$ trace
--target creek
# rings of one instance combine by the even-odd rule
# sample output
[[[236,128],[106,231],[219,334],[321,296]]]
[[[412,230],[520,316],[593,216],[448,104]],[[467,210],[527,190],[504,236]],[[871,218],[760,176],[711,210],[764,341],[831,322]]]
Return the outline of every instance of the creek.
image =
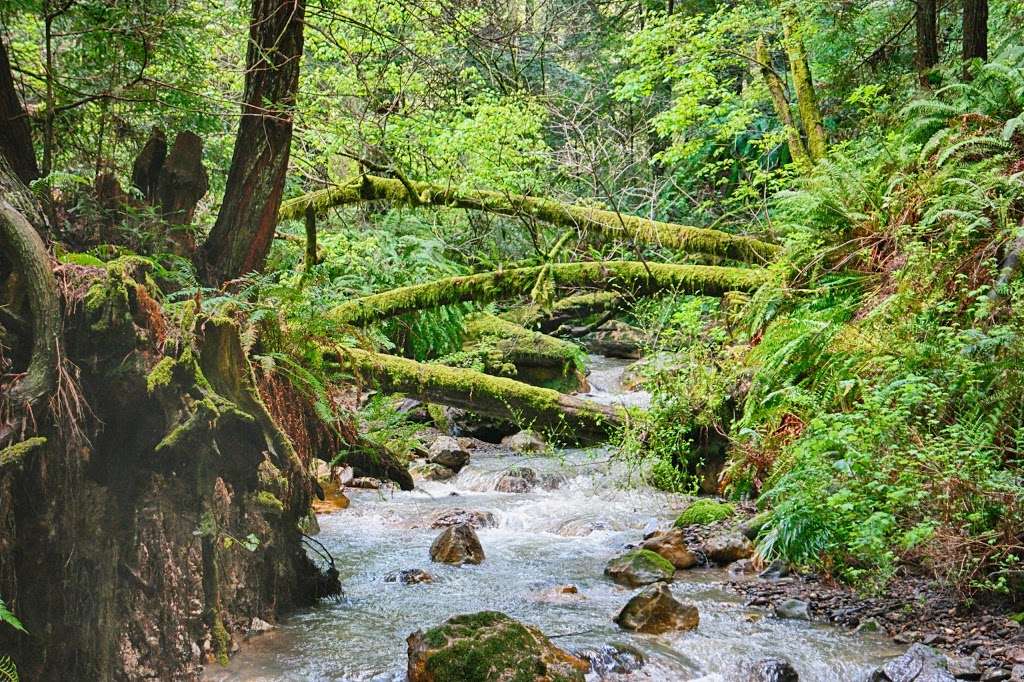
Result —
[[[730,577],[724,569],[697,569],[678,572],[671,587],[677,598],[697,604],[701,623],[695,631],[659,636],[628,634],[611,621],[634,591],[618,586],[602,575],[605,564],[627,544],[637,542],[652,522],[667,528],[689,500],[646,487],[608,448],[558,450],[554,455],[521,455],[497,446],[475,448],[470,463],[455,478],[442,482],[422,482],[411,492],[352,490],[350,509],[321,516],[319,539],[336,558],[346,596],[294,615],[272,631],[252,638],[226,668],[211,667],[205,679],[222,682],[373,680],[398,682],[405,679],[407,636],[416,629],[430,627],[455,614],[494,609],[536,626],[566,650],[622,643],[642,651],[647,664],[631,674],[592,679],[738,681],[742,664],[769,656],[783,656],[795,666],[804,682],[853,682],[901,651],[882,637],[857,635],[823,625],[775,619],[762,610],[745,607],[741,597],[722,586]],[[498,526],[477,530],[487,558],[481,565],[458,567],[430,563],[428,547],[441,530],[429,528],[433,514],[452,508],[490,511]],[[625,362],[594,358],[589,398],[642,405],[645,395],[623,393],[618,384]],[[528,466],[558,487],[519,494],[495,493],[494,482],[512,466]],[[421,567],[435,576],[432,583],[409,585],[383,580],[390,572]],[[578,594],[562,594],[560,586],[576,585]]]

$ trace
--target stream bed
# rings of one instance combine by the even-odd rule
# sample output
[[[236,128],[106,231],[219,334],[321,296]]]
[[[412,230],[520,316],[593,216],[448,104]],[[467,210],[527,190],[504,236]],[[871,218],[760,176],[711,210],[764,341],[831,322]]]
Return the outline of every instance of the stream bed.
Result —
[[[687,504],[686,498],[644,487],[607,448],[560,450],[553,456],[520,455],[496,446],[473,450],[471,461],[455,478],[442,482],[420,482],[413,492],[350,490],[351,508],[319,517],[321,531],[317,538],[335,556],[346,596],[294,615],[272,631],[252,638],[226,668],[211,667],[204,678],[217,682],[254,681],[404,681],[407,635],[457,614],[493,609],[538,627],[566,650],[623,643],[642,651],[647,663],[631,674],[592,679],[741,681],[741,665],[770,655],[788,658],[805,682],[856,682],[881,662],[902,652],[882,637],[856,635],[822,625],[774,619],[763,610],[744,607],[741,598],[720,585],[730,577],[724,569],[700,569],[678,572],[671,587],[677,598],[697,604],[701,623],[695,631],[656,636],[621,631],[611,620],[635,591],[616,585],[602,575],[606,563],[654,522],[666,528]],[[492,512],[498,525],[477,530],[487,558],[481,565],[457,567],[430,563],[429,546],[441,530],[429,528],[434,513],[455,508]],[[554,488],[516,494],[494,492],[495,481],[512,466],[530,466]],[[623,362],[604,361],[600,368],[608,376],[592,378],[592,394],[614,395]],[[433,582],[411,585],[384,581],[389,572],[421,567],[435,576]],[[578,594],[562,594],[560,586],[575,585]],[[624,395],[623,401],[642,400]]]

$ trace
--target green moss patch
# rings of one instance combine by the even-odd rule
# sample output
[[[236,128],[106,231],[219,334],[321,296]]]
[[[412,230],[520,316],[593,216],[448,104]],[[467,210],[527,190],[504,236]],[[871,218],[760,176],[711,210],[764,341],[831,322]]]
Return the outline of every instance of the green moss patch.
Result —
[[[693,525],[705,525],[728,518],[734,514],[734,509],[733,505],[708,499],[698,499],[680,514],[674,525],[681,528]]]

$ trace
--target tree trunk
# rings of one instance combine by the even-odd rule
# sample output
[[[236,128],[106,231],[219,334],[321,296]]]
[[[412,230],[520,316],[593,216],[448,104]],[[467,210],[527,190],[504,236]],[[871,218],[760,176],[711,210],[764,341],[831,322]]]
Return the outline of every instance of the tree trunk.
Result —
[[[815,162],[825,157],[827,150],[826,136],[818,102],[814,87],[804,42],[800,33],[798,20],[790,10],[784,10],[783,15],[784,41],[792,73],[798,109],[806,137],[810,161]]]
[[[0,37],[0,153],[5,157],[19,179],[26,185],[39,177],[39,171],[32,143],[31,132],[28,116],[22,106],[14,85],[13,77],[6,47]]]
[[[938,51],[937,0],[915,0],[916,50],[915,62],[922,84],[926,84],[928,71],[938,64],[939,58]]]
[[[305,0],[253,0],[243,107],[224,198],[215,225],[203,248],[199,266],[209,284],[216,285],[249,272],[261,271],[272,242],[288,164],[293,126],[293,110],[298,86],[300,61],[302,55]]]
[[[988,0],[964,0],[963,17],[963,59],[966,63],[970,59],[980,58],[983,62],[988,60]]]
[[[402,394],[427,402],[448,405],[478,414],[517,422],[521,427],[549,431],[556,439],[567,442],[595,443],[604,441],[608,433],[621,425],[623,420],[623,410],[590,402],[549,389],[535,387],[507,378],[490,376],[473,370],[421,363],[408,359],[351,348],[338,348],[337,352],[342,365],[351,372],[379,387],[382,391]]]
[[[419,310],[468,301],[481,304],[524,295],[530,292],[542,267],[549,267],[553,283],[558,286],[591,287],[643,295],[664,291],[673,291],[714,296],[721,295],[728,291],[753,291],[767,280],[766,270],[694,265],[683,265],[621,261],[563,263],[452,277],[416,285],[412,285],[354,299],[332,309],[326,315],[330,321],[340,324],[360,325]]]
[[[320,213],[334,206],[370,201],[392,201],[425,206],[462,208],[512,216],[522,216],[611,238],[626,238],[690,252],[716,255],[743,261],[761,262],[773,259],[779,252],[779,246],[759,240],[711,229],[693,227],[651,220],[592,207],[568,205],[545,198],[478,190],[462,192],[445,185],[412,181],[406,186],[401,180],[365,175],[348,183],[304,195],[286,202],[281,206],[280,219],[300,219],[311,204]],[[410,188],[415,195],[410,197]]]
[[[788,146],[792,160],[799,166],[810,167],[810,157],[792,115],[789,102],[786,96],[783,82],[773,67],[770,55],[763,37],[759,37],[755,44],[755,52],[756,70],[763,79],[769,91],[775,112],[786,133]]]

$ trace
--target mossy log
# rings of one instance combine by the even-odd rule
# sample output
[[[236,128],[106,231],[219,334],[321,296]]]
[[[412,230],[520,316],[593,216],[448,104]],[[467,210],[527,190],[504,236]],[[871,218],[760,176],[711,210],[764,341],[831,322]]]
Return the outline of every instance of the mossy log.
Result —
[[[766,281],[767,273],[763,270],[713,266],[681,265],[627,261],[565,263],[514,269],[447,278],[422,284],[403,287],[351,300],[329,311],[328,316],[333,322],[359,325],[419,310],[468,301],[481,304],[522,295],[531,290],[542,268],[548,267],[555,286],[592,287],[641,295],[665,291],[676,291],[713,296],[721,295],[729,291],[753,291]]]
[[[310,205],[320,212],[334,206],[370,201],[386,201],[423,206],[464,208],[511,216],[525,216],[554,225],[573,228],[614,239],[628,239],[662,246],[690,253],[699,253],[758,263],[770,261],[779,253],[780,247],[751,237],[739,236],[717,230],[652,220],[593,207],[569,205],[545,198],[481,190],[461,191],[445,185],[422,182],[409,182],[370,175],[364,175],[341,185],[307,194],[283,203],[279,212],[279,220],[300,219]]]
[[[341,365],[360,378],[375,385],[384,392],[404,394],[426,402],[442,404],[497,418],[516,421],[521,427],[545,431],[560,441],[587,443],[603,442],[610,430],[622,425],[624,412],[615,408],[590,402],[549,389],[535,387],[507,378],[490,376],[473,370],[421,363],[408,359],[351,348],[339,348],[337,352]]]

